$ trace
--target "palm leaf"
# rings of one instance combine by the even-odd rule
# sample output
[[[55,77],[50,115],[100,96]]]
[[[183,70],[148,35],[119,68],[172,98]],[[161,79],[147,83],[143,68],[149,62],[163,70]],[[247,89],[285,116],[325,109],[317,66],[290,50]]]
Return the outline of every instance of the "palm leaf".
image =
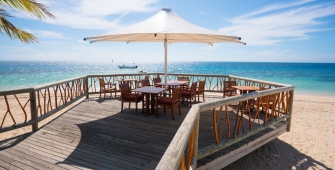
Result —
[[[35,1],[36,0],[0,0],[0,5],[3,6],[7,5],[12,8],[17,8],[17,9],[35,16],[41,19],[42,18],[46,18],[45,15],[53,19],[57,18],[56,17],[50,13],[44,5]]]
[[[34,35],[24,31],[16,27],[5,18],[5,16],[10,16],[4,11],[6,10],[0,9],[0,33],[2,34],[5,32],[11,39],[16,38],[17,38],[21,41],[27,43],[31,43],[38,42],[37,38]]]

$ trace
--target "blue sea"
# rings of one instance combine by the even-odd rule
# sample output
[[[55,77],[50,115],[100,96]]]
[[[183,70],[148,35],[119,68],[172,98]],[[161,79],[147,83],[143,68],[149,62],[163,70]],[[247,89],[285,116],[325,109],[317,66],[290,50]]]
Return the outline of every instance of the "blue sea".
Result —
[[[335,96],[335,63],[276,63],[254,62],[170,62],[168,65],[168,73],[174,73],[197,74],[217,74],[232,75],[257,79],[294,85],[296,88],[295,92],[298,94],[313,94],[331,96]],[[11,89],[30,87],[54,82],[80,76],[92,74],[104,74],[127,73],[137,73],[140,71],[144,71],[148,73],[153,72],[164,72],[164,63],[136,63],[139,69],[121,70],[116,66],[121,63],[95,63],[73,62],[39,62],[33,61],[29,62],[25,61],[0,61],[0,91]]]

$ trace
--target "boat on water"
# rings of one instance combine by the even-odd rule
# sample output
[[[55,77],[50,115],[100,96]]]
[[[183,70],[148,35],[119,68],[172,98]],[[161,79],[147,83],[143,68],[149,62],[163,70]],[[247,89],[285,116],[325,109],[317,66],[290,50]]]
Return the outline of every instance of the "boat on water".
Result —
[[[136,65],[131,66],[127,66],[123,64],[123,65],[118,66],[120,70],[121,69],[135,69],[139,67]]]

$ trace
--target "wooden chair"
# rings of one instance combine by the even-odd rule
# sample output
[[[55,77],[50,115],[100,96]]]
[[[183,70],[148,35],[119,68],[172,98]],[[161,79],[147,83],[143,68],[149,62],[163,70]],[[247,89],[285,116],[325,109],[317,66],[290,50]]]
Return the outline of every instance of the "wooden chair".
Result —
[[[148,79],[144,79],[140,81],[142,82],[141,83],[142,87],[151,86],[153,85],[150,84],[150,80]]]
[[[104,93],[104,99],[106,95],[106,92],[109,92],[112,97],[112,93],[113,91],[116,99],[116,83],[105,82],[103,78],[101,77],[99,77],[100,91],[100,99],[101,97],[101,93]]]
[[[130,107],[131,102],[134,102],[136,106],[136,114],[138,111],[138,106],[137,104],[142,101],[142,112],[144,109],[144,104],[143,95],[138,93],[132,93],[130,87],[128,83],[123,83],[119,85],[119,86],[121,93],[121,114],[123,111],[123,103],[125,102],[129,102],[129,109]]]
[[[183,85],[182,86],[183,89],[185,89],[189,87],[190,78],[188,77],[177,77],[177,80],[180,81],[187,81],[189,82]]]
[[[183,102],[185,98],[190,100],[190,106],[192,106],[192,101],[193,97],[195,100],[194,100],[196,103],[196,91],[197,83],[199,82],[193,82],[191,86],[191,88],[183,89],[181,91],[181,96],[183,100]]]
[[[159,106],[163,106],[164,108],[164,114],[166,111],[166,107],[172,108],[171,109],[171,113],[173,121],[174,119],[174,108],[178,106],[179,114],[180,115],[181,115],[180,108],[181,91],[181,87],[177,87],[172,90],[172,97],[159,97],[156,101],[156,115],[160,114],[159,113],[158,105]]]
[[[147,86],[152,86],[150,84],[149,78],[151,77],[148,75],[147,74],[143,80],[140,80],[136,81],[136,88],[139,88]],[[147,84],[145,85],[143,85],[142,82],[144,80],[148,80],[144,82]],[[148,81],[149,83],[147,83]],[[147,85],[148,84],[150,85]]]
[[[199,85],[196,89],[196,93],[198,97],[198,102],[200,102],[199,96],[202,95],[203,97],[203,102],[205,102],[205,94],[204,96],[205,82],[206,84],[205,80],[201,80],[203,81],[199,81]]]
[[[224,81],[223,97],[225,98],[226,96],[230,97],[231,96],[238,96],[237,92],[238,91],[230,86],[237,86],[237,85],[236,81]]]
[[[157,78],[153,78],[153,83],[154,87],[160,87],[161,89],[162,85],[156,85],[156,83],[161,83],[161,81],[160,77],[155,77]]]

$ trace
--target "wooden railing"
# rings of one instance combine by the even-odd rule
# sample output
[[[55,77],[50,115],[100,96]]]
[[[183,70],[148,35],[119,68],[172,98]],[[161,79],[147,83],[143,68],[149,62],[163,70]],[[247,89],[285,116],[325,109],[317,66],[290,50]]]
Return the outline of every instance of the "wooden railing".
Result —
[[[149,76],[150,82],[152,82],[153,78],[158,77],[160,77],[162,81],[163,79],[164,81],[164,73],[146,73],[142,74],[121,74],[99,75],[89,75],[87,76],[88,80],[88,89],[89,94],[92,94],[99,93],[99,90],[98,77],[103,77],[106,82],[113,83],[118,83],[123,79],[136,79],[138,83],[140,80],[144,79],[145,76]],[[229,75],[218,75],[196,74],[168,74],[167,80],[177,80],[179,76],[180,77],[188,77],[190,80],[190,82],[198,81],[202,80],[206,80],[205,91],[210,92],[221,92],[223,91],[223,87],[224,81],[229,79]],[[135,81],[133,85],[134,87],[136,82]]]
[[[76,101],[88,94],[86,86],[87,78],[86,76],[45,85],[31,88],[10,90],[6,91],[0,91],[0,121],[1,119],[0,133],[3,132],[31,125],[34,131],[38,129],[38,123],[48,117]]]
[[[156,169],[186,169],[195,168],[197,160],[217,151],[233,144],[247,137],[255,134],[270,126],[282,121],[288,122],[286,131],[290,131],[294,90],[294,86],[234,76],[224,75],[179,74],[169,74],[167,80],[174,80],[180,77],[189,77],[191,82],[202,80],[206,80],[205,91],[210,92],[223,92],[224,80],[235,80],[240,85],[247,85],[268,88],[270,89],[261,91],[204,103],[193,105],[162,158]],[[99,84],[98,78],[103,77],[106,82],[117,83],[123,79],[131,79],[142,80],[147,74],[151,80],[155,77],[159,76],[164,81],[164,73],[146,73],[144,74],[119,74],[97,75],[89,75],[37,87],[4,91],[0,91],[0,133],[31,125],[34,131],[38,129],[38,122],[39,122],[76,101],[84,97],[89,98],[89,95],[99,93]],[[213,144],[198,151],[199,122],[201,112],[212,110],[213,120],[213,131],[214,135]],[[248,102],[255,99],[259,102],[267,104],[264,116],[261,120],[259,110],[256,115],[252,116],[247,112],[250,110]],[[235,126],[231,128],[231,120],[227,111],[235,113],[236,119]],[[244,129],[244,119],[248,120],[248,129]],[[270,96],[274,104],[269,107]],[[225,115],[225,119],[221,122],[218,120]],[[248,107],[246,112],[240,107]],[[256,110],[262,107],[256,104]],[[229,133],[233,128],[233,134]]]
[[[246,78],[233,76],[229,76],[228,79],[235,80],[242,86],[247,85],[270,88],[271,89],[240,95],[241,96],[230,97],[210,102],[193,105],[174,137],[168,148],[161,159],[156,169],[195,169],[197,165],[197,160],[223,149],[263,130],[282,121],[287,121],[287,131],[290,131],[292,111],[294,90],[294,86]],[[198,151],[199,120],[201,112],[207,111],[212,109],[213,121],[213,129],[214,137],[213,144],[199,150]],[[256,113],[252,118],[248,102],[253,101],[256,99],[258,103],[266,103],[262,107],[259,105],[256,106]],[[231,119],[229,116],[228,112],[235,112],[235,126],[231,127]],[[247,119],[249,125],[247,130],[244,129],[244,119]],[[264,117],[261,121],[260,117],[260,108],[265,108],[263,112]],[[219,123],[219,117],[225,114],[225,118]],[[245,105],[247,108],[247,114],[243,114]],[[233,128],[233,134],[230,134],[232,128]],[[223,134],[228,134],[224,138]]]

